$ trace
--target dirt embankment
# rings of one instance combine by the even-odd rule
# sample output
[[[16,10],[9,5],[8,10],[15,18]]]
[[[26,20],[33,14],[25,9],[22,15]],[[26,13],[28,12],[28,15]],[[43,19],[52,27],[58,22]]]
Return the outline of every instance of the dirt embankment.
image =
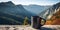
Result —
[[[54,14],[53,15],[50,20],[47,20],[45,25],[60,25],[60,8],[59,11]]]

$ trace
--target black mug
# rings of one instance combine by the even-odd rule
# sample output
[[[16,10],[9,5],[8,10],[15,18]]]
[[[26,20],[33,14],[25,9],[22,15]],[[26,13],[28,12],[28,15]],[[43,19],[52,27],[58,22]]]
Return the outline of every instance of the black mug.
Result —
[[[40,27],[44,25],[46,21],[46,20],[38,16],[32,16],[31,19],[31,26],[36,29],[40,29]]]

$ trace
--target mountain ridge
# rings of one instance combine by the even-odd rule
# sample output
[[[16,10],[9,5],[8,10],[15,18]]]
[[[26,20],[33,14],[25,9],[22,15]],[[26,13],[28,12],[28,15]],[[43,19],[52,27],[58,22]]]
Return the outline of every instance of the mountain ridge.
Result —
[[[42,12],[41,12],[39,16],[44,18],[45,19],[50,19],[52,15],[58,11],[57,9],[60,7],[60,2],[58,3],[53,5],[53,6]]]
[[[34,13],[38,15],[38,14],[46,9],[47,9],[51,6],[46,6],[34,5],[23,5],[23,7],[29,11]]]
[[[16,5],[10,1],[7,2],[0,3],[0,20],[1,21],[0,24],[5,24],[5,23],[10,25],[18,25],[19,24],[19,25],[22,25],[24,21],[24,19],[25,17],[28,17],[29,19],[28,21],[30,22],[30,17],[36,15],[36,14],[31,13],[31,12],[27,11],[22,5]],[[3,18],[2,17],[5,17],[5,19]],[[18,22],[21,22],[21,23],[18,23]],[[4,20],[6,20],[5,22]],[[8,21],[7,23],[6,21]],[[1,16],[3,16],[1,17]],[[2,20],[3,20],[3,21]],[[3,21],[4,21],[4,22]],[[16,22],[17,21],[17,22]],[[11,22],[12,22],[12,23]],[[15,22],[15,23],[14,23]]]

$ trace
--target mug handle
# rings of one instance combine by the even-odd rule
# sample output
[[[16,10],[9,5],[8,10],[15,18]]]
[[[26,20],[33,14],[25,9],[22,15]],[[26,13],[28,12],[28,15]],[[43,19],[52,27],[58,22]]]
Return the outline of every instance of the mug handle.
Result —
[[[46,21],[47,20],[43,19],[42,18],[41,23],[42,26],[45,25]]]

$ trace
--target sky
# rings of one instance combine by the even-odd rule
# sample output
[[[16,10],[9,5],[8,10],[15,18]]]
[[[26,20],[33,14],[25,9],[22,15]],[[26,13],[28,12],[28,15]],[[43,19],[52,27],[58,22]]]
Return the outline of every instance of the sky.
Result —
[[[0,0],[0,2],[4,2],[11,1],[15,4],[18,5],[18,4],[27,5],[33,4],[42,5],[52,5],[57,3],[60,2],[60,0]]]

